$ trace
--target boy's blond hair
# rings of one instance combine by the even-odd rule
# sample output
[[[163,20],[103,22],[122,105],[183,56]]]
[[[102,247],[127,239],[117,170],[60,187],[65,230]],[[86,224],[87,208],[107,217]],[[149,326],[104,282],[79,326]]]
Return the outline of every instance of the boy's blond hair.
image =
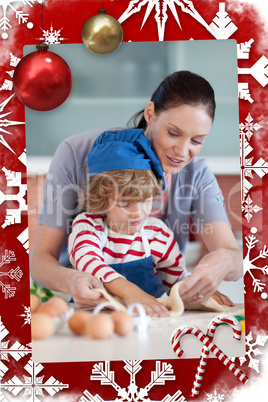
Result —
[[[132,203],[145,201],[147,199],[156,197],[160,195],[162,190],[163,184],[162,180],[157,179],[153,172],[150,170],[132,169],[124,169],[120,170],[99,173],[91,177],[91,178],[83,195],[79,197],[79,201],[83,209],[95,213],[103,215],[108,211],[108,198],[112,197],[116,201]]]

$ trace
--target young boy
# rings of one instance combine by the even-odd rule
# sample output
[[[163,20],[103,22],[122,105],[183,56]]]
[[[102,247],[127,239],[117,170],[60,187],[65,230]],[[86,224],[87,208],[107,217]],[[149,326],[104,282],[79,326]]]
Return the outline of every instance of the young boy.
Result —
[[[184,259],[170,229],[160,219],[149,217],[153,199],[160,194],[165,185],[162,170],[158,159],[151,148],[150,142],[144,135],[143,130],[136,130],[129,129],[118,132],[110,131],[105,132],[97,139],[88,155],[88,161],[90,173],[90,180],[86,191],[81,200],[83,207],[86,212],[78,215],[73,222],[72,231],[68,239],[68,249],[71,263],[77,270],[87,271],[101,281],[108,292],[125,300],[127,305],[138,302],[143,305],[147,313],[153,316],[164,316],[167,312],[166,308],[155,299],[157,284],[156,276],[159,269],[167,294],[175,282],[184,279],[190,275],[185,268]]]

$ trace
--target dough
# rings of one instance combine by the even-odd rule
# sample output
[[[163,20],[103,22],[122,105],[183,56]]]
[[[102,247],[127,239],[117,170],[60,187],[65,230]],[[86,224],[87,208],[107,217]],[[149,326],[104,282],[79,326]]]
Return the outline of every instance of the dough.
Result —
[[[179,289],[183,282],[183,281],[176,283],[171,289],[170,293],[168,297],[163,297],[156,299],[163,305],[170,308],[169,313],[170,316],[175,315],[182,315],[185,309],[184,304],[181,298],[179,293]],[[226,312],[230,309],[226,306],[218,304],[211,296],[209,299],[201,303],[199,303],[189,306],[187,306],[187,310],[199,310],[217,312]],[[106,290],[102,289],[94,288],[93,290],[98,292],[102,294],[105,299],[110,302],[117,306],[121,311],[127,311],[126,307],[123,303],[123,299],[120,299],[120,303],[116,298],[109,294]]]
[[[120,302],[116,300],[116,298],[109,294],[106,290],[97,288],[94,288],[90,290],[96,291],[102,294],[105,299],[111,303],[112,303],[118,307],[120,311],[127,311],[127,308]]]
[[[170,308],[169,313],[169,315],[182,315],[184,311],[184,305],[182,300],[179,294],[179,287],[181,286],[182,282],[178,282],[171,288],[170,293],[168,297],[162,297],[157,299],[157,301],[158,301],[165,306]]]
[[[156,299],[160,302],[160,303],[170,308],[169,315],[182,315],[184,311],[184,305],[179,293],[179,289],[183,282],[183,281],[175,283],[171,289],[169,296]],[[215,300],[211,296],[209,299],[201,303],[194,304],[190,306],[187,306],[187,310],[200,310],[218,312],[226,312],[230,309],[227,306],[221,305]]]

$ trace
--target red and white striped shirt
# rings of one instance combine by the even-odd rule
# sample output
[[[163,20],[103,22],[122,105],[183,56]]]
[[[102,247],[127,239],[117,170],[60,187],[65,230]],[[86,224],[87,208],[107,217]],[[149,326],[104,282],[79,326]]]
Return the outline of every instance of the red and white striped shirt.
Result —
[[[122,276],[109,266],[109,264],[123,263],[145,258],[145,251],[140,232],[130,235],[121,234],[108,229],[107,238],[103,246],[102,241],[104,236],[105,218],[99,215],[95,215],[92,213],[82,213],[77,216],[73,223],[72,231],[68,239],[68,250],[71,264],[79,271],[87,271],[103,282],[109,282]],[[160,220],[149,216],[143,227],[144,232],[148,240],[154,265],[155,275],[159,269],[160,271],[163,283],[168,293],[174,283],[190,275],[185,268],[184,259],[174,238],[172,231]]]

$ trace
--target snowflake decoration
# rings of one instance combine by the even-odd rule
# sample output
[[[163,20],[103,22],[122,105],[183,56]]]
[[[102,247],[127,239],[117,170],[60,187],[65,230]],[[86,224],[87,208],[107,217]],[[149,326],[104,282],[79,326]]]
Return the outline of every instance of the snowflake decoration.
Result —
[[[250,40],[237,45],[237,55],[238,59],[249,59],[249,56],[252,43],[253,45],[254,40],[252,37]]]
[[[43,36],[40,38],[39,39],[49,45],[58,44],[65,39],[60,36],[61,32],[63,28],[62,28],[59,30],[55,30],[51,23],[51,26],[49,30],[42,30]]]
[[[11,286],[9,285],[11,284],[6,284],[1,281],[0,282],[0,287],[5,296],[5,299],[10,298],[15,296],[16,288],[17,287]]]
[[[28,397],[27,401],[30,402],[30,401],[41,402],[41,399],[38,397],[45,397],[44,390],[52,397],[64,388],[69,388],[68,384],[64,384],[60,382],[51,376],[45,383],[44,381],[44,376],[38,376],[44,367],[41,363],[33,363],[31,358],[24,367],[24,368],[30,376],[23,375],[24,381],[21,381],[16,375],[10,380],[0,385],[0,400],[4,396],[1,390],[5,390],[16,396],[20,394],[24,389],[24,396]]]
[[[24,149],[24,150],[20,156],[18,158],[23,165],[26,166],[26,149]]]
[[[249,59],[250,52],[251,46],[254,41],[255,40],[251,38],[250,40],[243,43],[237,45],[237,56],[238,60],[241,59]],[[248,83],[243,82],[239,82],[238,84],[239,98],[242,99],[249,101],[251,103],[255,102],[254,101],[250,94],[249,89]]]
[[[248,83],[238,83],[238,87],[239,99],[243,99],[249,101],[251,103],[255,102],[254,101],[250,94],[249,90],[249,86]]]
[[[0,205],[7,201],[17,201],[19,204],[19,208],[15,209],[6,209],[6,218],[4,223],[2,226],[3,229],[9,225],[17,223],[21,223],[21,212],[26,211],[28,208],[24,197],[26,194],[27,189],[27,185],[22,183],[21,172],[17,172],[8,170],[4,167],[1,169],[5,172],[8,187],[14,187],[19,188],[18,194],[4,194],[0,189]]]
[[[18,282],[21,280],[23,273],[19,266],[18,268],[13,269],[13,268],[8,271],[0,271],[0,276],[9,276],[10,279],[16,279],[17,283]],[[11,251],[5,250],[5,253],[3,257],[2,255],[2,260],[0,264],[0,267],[5,264],[10,264],[10,261],[16,261],[15,255],[13,251]]]
[[[25,347],[18,342],[16,341],[13,345],[9,347],[9,341],[3,341],[9,333],[9,332],[6,328],[1,320],[1,316],[0,319],[0,382],[8,370],[7,366],[2,362],[5,361],[9,362],[9,356],[10,356],[17,361],[18,361],[28,353],[31,353],[31,349]],[[0,400],[2,400],[1,397]]]
[[[8,271],[0,271],[0,277],[8,276],[10,279],[14,279],[18,282],[20,281],[23,275],[23,273],[19,266],[14,269],[13,268]],[[6,299],[14,296],[15,295],[16,287],[12,287],[8,284],[6,284],[1,281],[0,282],[0,287],[1,287]],[[10,262],[15,261],[16,261],[15,254],[13,251],[5,250],[5,254],[2,256],[2,260],[0,263],[0,268],[5,264],[10,264]]]
[[[253,123],[254,120],[253,119],[250,114],[249,112],[248,115],[246,119],[245,118],[246,123],[240,123],[240,129],[246,136],[249,142],[253,134],[253,130],[258,131],[258,130],[263,127],[257,123]]]
[[[264,275],[268,275],[268,264],[263,267],[259,267],[254,264],[258,259],[264,259],[268,257],[268,249],[266,245],[260,251],[258,256],[253,259],[250,259],[250,252],[256,245],[259,240],[256,238],[255,234],[257,231],[257,229],[252,227],[251,232],[253,234],[245,237],[247,250],[248,248],[247,254],[244,259],[244,276],[248,272],[252,278],[253,292],[262,292],[266,285],[263,283],[253,275],[252,270],[257,270],[261,271]],[[265,299],[268,297],[267,293],[264,292],[260,294],[262,298]]]
[[[210,25],[212,32],[211,32],[216,39],[229,39],[232,35],[238,29],[232,21],[225,9],[225,3],[220,1],[219,6],[219,10],[215,17]]]
[[[218,394],[216,390],[215,390],[213,394],[207,394],[206,392],[207,398],[207,402],[223,402],[224,400],[224,395],[226,394]]]
[[[3,256],[2,257],[2,261],[0,263],[0,267],[4,265],[5,264],[10,264],[11,261],[16,261],[15,253],[12,251],[5,250],[5,252]],[[1,272],[0,274],[1,276]]]
[[[17,3],[21,3],[25,6],[34,7],[32,6],[36,3],[41,3],[44,1],[42,0],[22,0],[18,1],[10,0],[0,0],[0,7],[2,7],[3,12],[3,16],[0,20],[0,29],[5,32],[3,32],[1,36],[4,40],[8,38],[8,34],[7,31],[8,31],[13,27],[10,23],[10,19],[8,18],[8,14],[9,12],[14,13],[16,18],[19,25],[23,24],[27,24],[26,25],[28,29],[32,29],[34,25],[33,24],[32,22],[28,21],[29,19],[29,13],[25,13],[24,11],[20,10],[17,9],[17,4],[15,4],[13,7],[12,3]]]
[[[253,171],[261,178],[268,173],[268,163],[261,158],[257,162],[253,163],[253,157],[249,158],[249,154],[251,153],[253,149],[249,143],[250,140],[254,134],[254,133],[263,127],[257,123],[255,123],[252,117],[249,112],[244,124],[240,123],[239,127],[240,135],[240,153],[241,175],[242,204],[242,209],[245,213],[248,223],[252,216],[252,212],[256,213],[262,209],[258,206],[252,207],[252,202],[251,198],[246,198],[249,191],[252,187],[252,185],[247,178],[253,178]]]
[[[262,335],[257,335],[256,341],[254,343],[253,340],[252,332],[251,332],[245,337],[246,347],[246,352],[244,357],[239,358],[241,367],[247,360],[247,356],[249,360],[249,362],[248,367],[254,369],[257,373],[261,372],[259,370],[259,360],[254,358],[253,355],[256,356],[263,354],[256,346],[260,346],[264,347],[268,339],[268,336]]]
[[[135,13],[139,12],[143,6],[147,4],[147,8],[141,28],[142,28],[154,7],[155,9],[155,17],[157,24],[159,41],[163,41],[164,37],[165,25],[168,18],[168,9],[170,10],[181,30],[182,29],[178,15],[176,5],[180,7],[181,11],[188,14],[208,30],[213,37],[217,39],[227,39],[238,29],[231,20],[225,9],[225,2],[219,2],[219,10],[209,26],[195,8],[192,1],[188,0],[132,0],[127,8],[118,21],[121,23],[127,19]]]
[[[248,68],[238,68],[238,74],[241,75],[249,74],[261,85],[264,87],[268,84],[268,59],[263,55],[252,67]],[[238,44],[238,59],[249,59],[250,50],[253,43],[254,39],[251,38],[250,40],[241,44]],[[254,102],[249,92],[248,85],[247,83],[239,83],[239,95],[240,99],[244,99],[249,101],[250,103]]]
[[[156,361],[156,370],[151,372],[151,382],[144,388],[139,388],[136,382],[136,374],[142,369],[141,364],[142,360],[124,360],[125,365],[124,368],[130,375],[130,382],[128,388],[122,388],[116,383],[114,371],[110,371],[110,362],[100,363],[94,365],[92,372],[91,380],[97,380],[101,382],[101,385],[108,385],[113,387],[116,391],[118,395],[116,399],[117,402],[124,401],[128,402],[130,401],[134,402],[143,401],[151,401],[148,397],[148,392],[156,385],[165,385],[166,380],[174,380],[173,370],[171,365],[163,362]],[[87,389],[79,400],[81,402],[104,402],[104,400],[98,395],[93,396]],[[170,402],[182,402],[186,400],[179,389],[173,396],[168,395],[161,401]]]
[[[0,287],[5,296],[5,299],[10,298],[15,296],[16,291],[16,287],[12,286],[9,285],[11,284],[6,284],[1,281],[0,282]]]
[[[23,247],[29,255],[29,233],[28,226],[17,238],[19,242],[23,245]]]
[[[20,318],[21,316],[24,320],[24,324],[22,325],[28,325],[26,324],[30,325],[31,321],[31,311],[30,307],[27,307],[23,305],[24,311],[25,312],[20,315]]]
[[[248,194],[248,196],[244,202],[244,205],[242,205],[242,212],[244,212],[245,216],[245,217],[249,223],[253,215],[253,212],[256,213],[263,209],[263,208],[260,207],[256,205],[253,206],[253,202],[250,196]]]
[[[264,87],[268,84],[268,59],[263,55],[252,67],[248,68],[238,68],[238,74],[249,74]]]
[[[14,150],[13,150],[5,140],[2,134],[1,133],[9,134],[13,135],[11,133],[3,128],[1,127],[6,127],[21,124],[25,124],[25,122],[22,122],[12,121],[4,118],[12,112],[6,112],[8,113],[0,114],[0,144],[2,144],[3,145],[13,153],[15,154]],[[3,112],[3,111],[7,104],[8,104],[15,94],[12,95],[0,104],[0,113]]]
[[[9,276],[9,278],[17,280],[19,282],[23,275],[23,273],[19,266],[15,269],[11,269],[10,271],[6,272],[1,272],[0,270],[0,276]],[[16,294],[15,293],[16,287],[10,287],[10,285],[8,284],[4,284],[4,283],[0,281],[0,285],[2,288],[3,293],[5,294],[5,298],[12,297]]]
[[[170,10],[180,28],[182,29],[178,15],[176,5],[180,7],[182,12],[187,13],[202,25],[216,38],[219,32],[216,32],[222,28],[217,26],[215,22],[209,26],[195,8],[192,1],[188,0],[133,0],[129,2],[128,7],[118,20],[120,24],[123,22],[134,14],[140,11],[142,7],[147,4],[147,8],[145,14],[141,29],[142,28],[153,9],[155,9],[155,17],[157,24],[159,41],[163,41],[164,37],[165,25],[168,18],[167,10]]]
[[[13,81],[9,79],[5,79],[5,80],[1,87],[0,86],[0,91],[5,90],[7,90],[12,91],[13,87]],[[17,66],[21,59],[10,53],[10,66],[15,68]],[[5,72],[8,74],[11,78],[13,78],[15,69],[13,69]]]

